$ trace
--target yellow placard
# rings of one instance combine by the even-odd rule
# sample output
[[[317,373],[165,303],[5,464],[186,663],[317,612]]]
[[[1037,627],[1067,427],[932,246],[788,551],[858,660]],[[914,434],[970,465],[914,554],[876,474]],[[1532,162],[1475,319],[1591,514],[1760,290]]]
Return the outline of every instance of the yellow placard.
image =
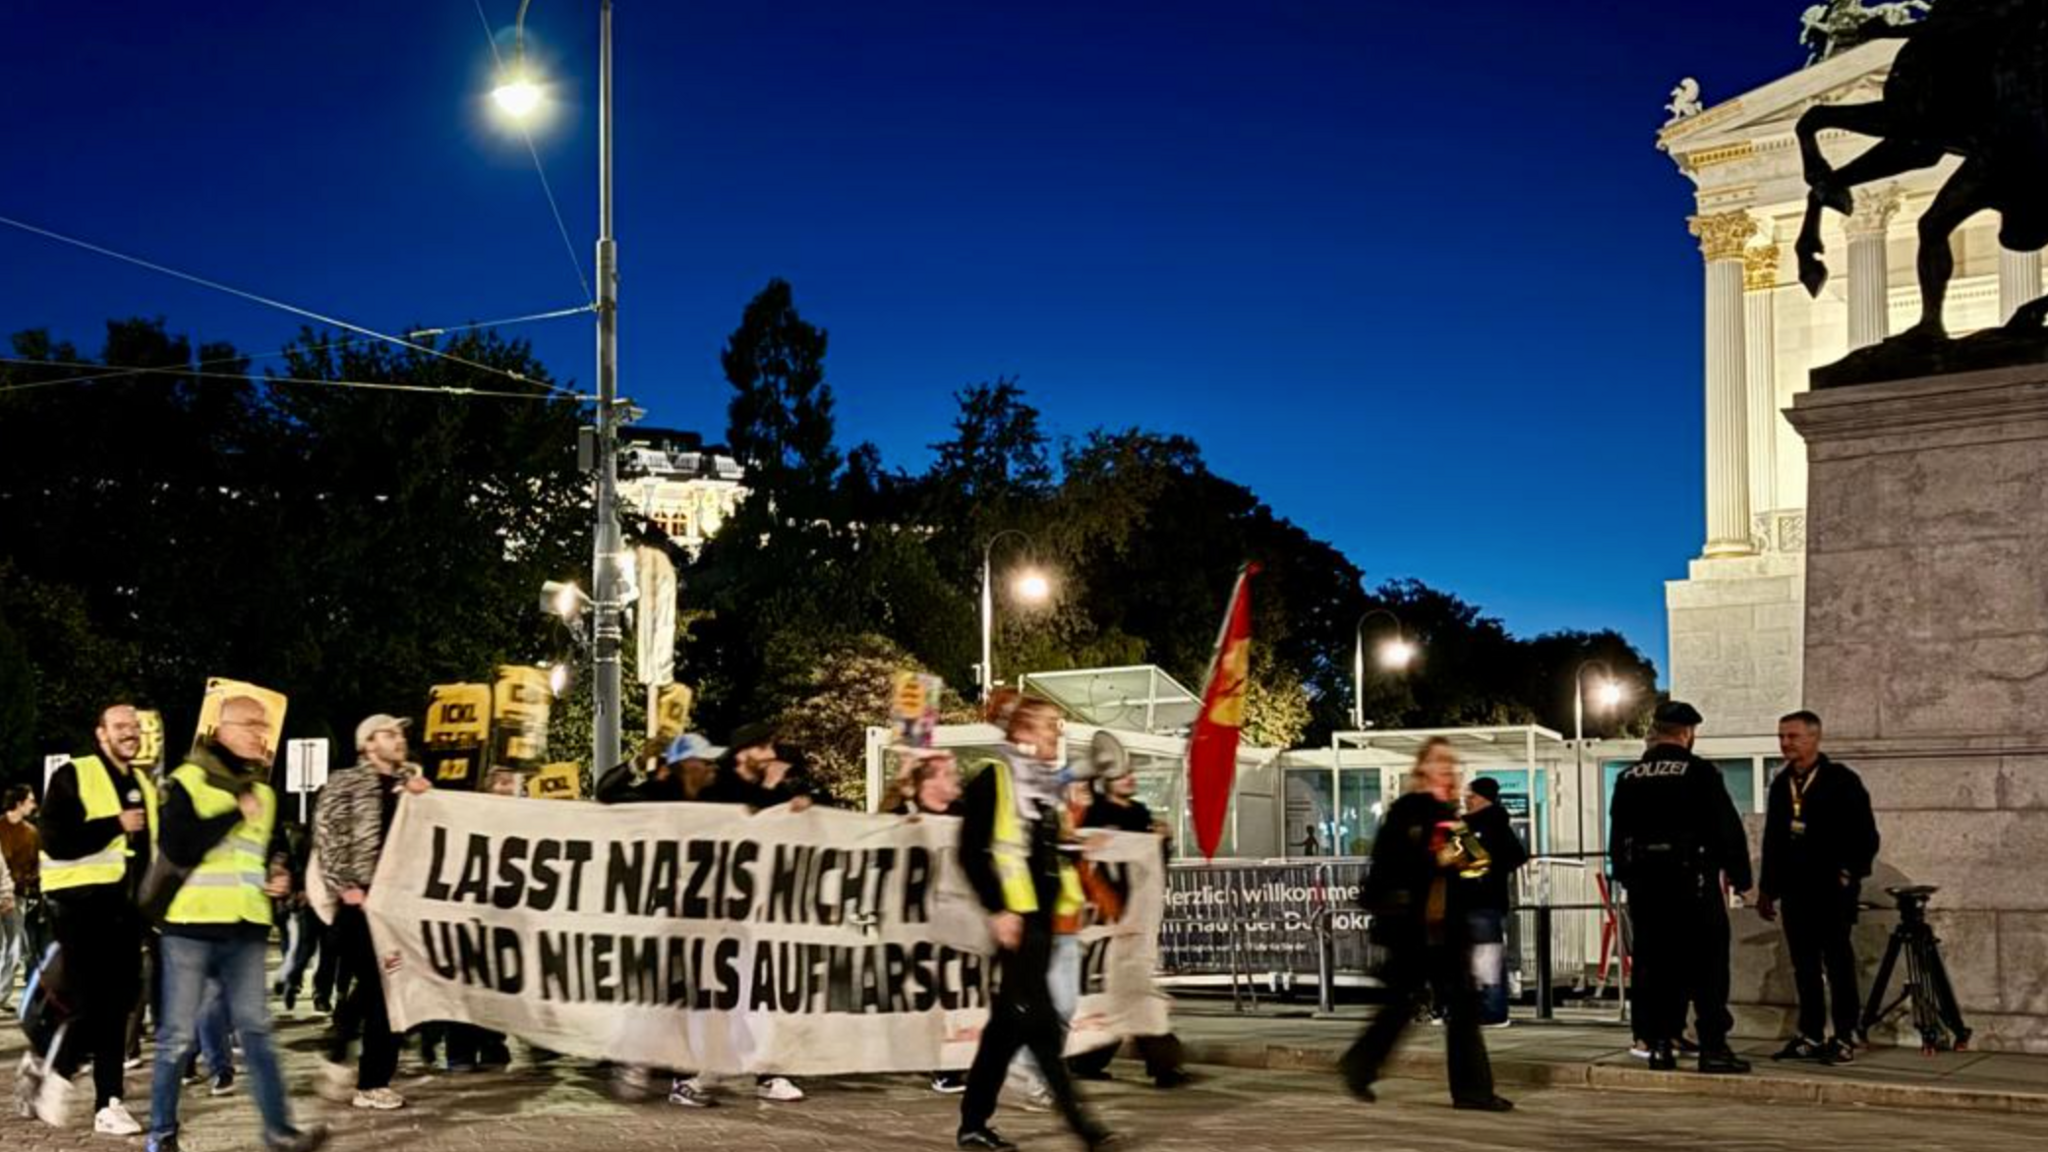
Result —
[[[575,762],[556,762],[545,764],[530,776],[526,782],[529,797],[543,799],[576,800],[582,797],[582,782],[581,765]]]
[[[267,728],[263,743],[265,762],[274,764],[279,734],[283,729],[288,701],[284,694],[245,682],[224,678],[208,678],[194,741],[208,741],[215,735],[223,704],[230,699],[245,698],[252,699],[262,706]]]
[[[133,763],[147,772],[161,766],[164,752],[164,724],[161,712],[156,710],[137,710],[141,731],[141,748]]]
[[[552,697],[547,671],[533,666],[512,665],[499,667],[493,693],[493,721],[496,728],[496,754],[492,762],[497,765],[514,766],[538,763],[545,754]]]
[[[493,703],[492,686],[484,684],[462,683],[437,685],[431,687],[423,735],[424,740],[429,746],[466,745],[482,745],[487,742]]]
[[[694,698],[693,689],[678,683],[671,683],[662,686],[658,691],[654,721],[654,736],[661,741],[670,741],[688,730]]]

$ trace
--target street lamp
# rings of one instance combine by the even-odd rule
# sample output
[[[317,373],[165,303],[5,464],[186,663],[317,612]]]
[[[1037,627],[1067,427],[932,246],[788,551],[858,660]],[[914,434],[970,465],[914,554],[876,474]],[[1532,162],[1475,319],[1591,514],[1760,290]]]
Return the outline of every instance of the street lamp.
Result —
[[[980,620],[981,626],[981,662],[978,668],[978,678],[981,700],[987,700],[995,684],[993,668],[993,553],[996,544],[1005,537],[1016,536],[1030,545],[1034,543],[1028,534],[1014,529],[1006,529],[996,533],[985,543],[981,576]],[[1027,603],[1042,603],[1050,598],[1052,590],[1049,576],[1035,566],[1029,566],[1020,572],[1012,584],[1011,591],[1016,598]]]
[[[1596,702],[1603,714],[1610,713],[1625,697],[1625,691],[1605,662],[1597,659],[1580,662],[1574,673],[1574,725],[1575,779],[1578,815],[1578,850],[1586,851],[1585,818],[1586,811],[1583,722],[1585,707],[1585,688],[1584,675],[1589,668],[1598,668],[1602,675],[1595,694]]]
[[[1365,725],[1363,703],[1365,656],[1365,623],[1376,616],[1385,616],[1394,623],[1394,635],[1376,647],[1376,658],[1381,668],[1390,672],[1404,671],[1411,663],[1418,651],[1417,646],[1405,637],[1402,623],[1396,614],[1386,608],[1373,608],[1363,614],[1356,623],[1353,666],[1354,698],[1351,718],[1354,729],[1363,729]]]
[[[621,643],[619,576],[620,530],[617,518],[617,258],[613,224],[613,155],[612,0],[600,0],[598,139],[599,229],[596,245],[597,390],[596,469],[597,483],[592,580],[594,720],[591,771],[603,772],[617,760],[621,752],[622,708],[620,659]],[[531,0],[522,0],[515,22],[515,64],[493,92],[493,101],[509,115],[522,119],[540,109],[545,93],[527,71],[524,52],[524,22]]]

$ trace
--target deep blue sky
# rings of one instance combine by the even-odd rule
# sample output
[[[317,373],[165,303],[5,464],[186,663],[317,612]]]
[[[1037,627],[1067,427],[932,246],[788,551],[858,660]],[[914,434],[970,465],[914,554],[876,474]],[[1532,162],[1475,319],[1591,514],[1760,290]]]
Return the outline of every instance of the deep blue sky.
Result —
[[[1133,424],[1195,436],[1212,464],[1380,578],[1414,576],[1473,600],[1517,632],[1616,626],[1664,666],[1663,580],[1680,575],[1702,539],[1699,256],[1684,227],[1689,187],[1652,144],[1667,91],[1682,74],[1700,75],[1710,103],[1797,66],[1800,0],[1723,0],[1719,4],[1370,0],[993,0],[740,3],[619,2],[617,224],[622,254],[621,387],[660,424],[723,432],[726,395],[716,356],[746,300],[772,275],[791,280],[804,315],[829,329],[842,443],[876,440],[890,464],[921,468],[963,384],[1015,374],[1058,435]],[[579,303],[579,289],[522,145],[486,115],[490,49],[472,0],[215,1],[180,6],[16,0],[7,5],[0,116],[7,128],[0,212],[382,329],[495,318]],[[297,327],[290,317],[0,228],[0,328],[46,326],[96,352],[105,318],[161,314],[174,329],[271,351]],[[535,0],[529,29],[564,104],[537,140],[586,269],[595,228],[595,0]],[[592,339],[583,318],[522,327],[557,375],[589,385]],[[508,28],[515,0],[484,0],[492,24]]]

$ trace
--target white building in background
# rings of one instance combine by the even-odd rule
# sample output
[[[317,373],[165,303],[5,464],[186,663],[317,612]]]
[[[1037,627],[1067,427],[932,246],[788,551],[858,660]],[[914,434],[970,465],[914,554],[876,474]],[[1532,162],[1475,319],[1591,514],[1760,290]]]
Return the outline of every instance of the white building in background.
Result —
[[[743,466],[722,447],[705,445],[700,434],[660,429],[628,428],[619,450],[620,498],[626,507],[647,517],[694,556],[732,515],[745,495]]]
[[[1799,286],[1792,245],[1801,224],[1807,193],[1794,126],[1801,113],[1814,104],[1876,100],[1901,41],[1883,39],[1843,52],[1748,92],[1704,107],[1676,97],[1658,143],[1696,187],[1690,231],[1699,240],[1705,272],[1706,537],[1685,578],[1667,583],[1670,692],[1702,709],[1707,735],[1735,737],[1774,733],[1777,716],[1801,706],[1805,600],[1806,453],[1804,443],[1781,414],[1808,385],[1808,371],[1914,324],[1921,310],[1914,266],[1917,220],[1957,160],[1859,191],[1853,217],[1827,213],[1823,235],[1831,278],[1817,299]],[[1954,238],[1958,263],[1943,315],[1952,334],[1994,326],[2042,291],[2041,254],[2005,254],[1996,243],[1997,217],[1987,212],[1971,220]],[[1830,162],[1839,163],[1870,146],[1869,139],[1828,132],[1820,139]]]

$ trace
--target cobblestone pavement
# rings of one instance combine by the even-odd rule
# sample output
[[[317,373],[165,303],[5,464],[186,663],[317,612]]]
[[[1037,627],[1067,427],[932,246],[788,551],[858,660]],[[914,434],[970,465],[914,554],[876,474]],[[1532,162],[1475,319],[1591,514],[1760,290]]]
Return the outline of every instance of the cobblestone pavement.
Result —
[[[1378,1105],[1354,1103],[1329,1076],[1211,1068],[1190,1088],[1160,1093],[1135,1078],[1136,1065],[1119,1064],[1120,1082],[1083,1085],[1105,1121],[1159,1152],[1443,1151],[1715,1148],[1719,1152],[1907,1147],[1916,1151],[2034,1152],[2048,1143],[2048,1116],[1930,1112],[1723,1100],[1657,1093],[1526,1090],[1515,1093],[1519,1108],[1505,1117],[1452,1111],[1440,1086],[1412,1080],[1385,1081]],[[400,1112],[372,1114],[320,1102],[309,1094],[318,1051],[313,1024],[286,1021],[287,1071],[301,1122],[329,1122],[343,1152],[533,1152],[568,1148],[624,1152],[674,1148],[785,1152],[950,1149],[959,1098],[936,1096],[920,1078],[900,1075],[806,1081],[812,1098],[797,1104],[761,1104],[735,1083],[723,1107],[691,1111],[661,1102],[619,1103],[604,1092],[604,1079],[578,1061],[565,1061],[549,1069],[469,1076],[402,1077],[398,1086],[415,1103]],[[190,1152],[257,1149],[254,1111],[244,1091],[216,1101],[190,1089],[185,1096],[183,1145]],[[11,1116],[0,1118],[0,1149],[10,1152],[140,1149],[143,1140],[93,1136],[87,1127],[58,1131]],[[1029,1151],[1078,1148],[1051,1116],[1005,1104],[996,1124]],[[8,1101],[22,1048],[10,1027],[0,1042]],[[147,1067],[128,1073],[136,1115],[146,1117]]]

